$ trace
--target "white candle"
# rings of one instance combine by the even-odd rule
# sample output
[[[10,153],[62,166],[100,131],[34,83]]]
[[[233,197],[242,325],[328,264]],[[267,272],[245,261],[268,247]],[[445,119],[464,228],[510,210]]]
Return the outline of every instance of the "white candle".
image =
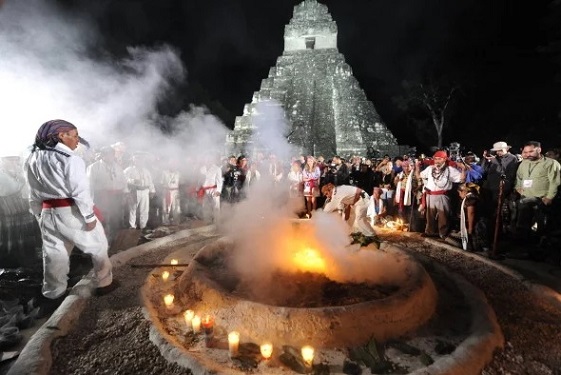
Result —
[[[260,346],[260,351],[262,356],[265,360],[269,359],[272,355],[273,349],[273,345],[270,343],[265,343]]]
[[[314,348],[310,346],[305,346],[301,348],[301,353],[304,360],[307,366],[312,366],[313,361],[314,357]]]
[[[172,259],[170,263],[173,267],[173,265],[178,265],[178,260],[176,259]]]
[[[239,342],[240,336],[239,332],[233,331],[228,334],[228,343],[229,353],[230,357],[234,357],[237,356],[239,348]]]
[[[174,297],[174,295],[170,294],[168,294],[164,296],[164,303],[167,308],[170,309],[173,307]]]
[[[170,275],[171,274],[167,271],[164,271],[161,276],[162,280],[165,282],[167,281]]]
[[[192,326],[192,320],[194,316],[194,311],[192,310],[186,310],[184,313],[184,317],[187,327],[191,328]]]
[[[201,328],[201,318],[197,315],[195,315],[191,320],[193,332],[195,333],[199,333]]]

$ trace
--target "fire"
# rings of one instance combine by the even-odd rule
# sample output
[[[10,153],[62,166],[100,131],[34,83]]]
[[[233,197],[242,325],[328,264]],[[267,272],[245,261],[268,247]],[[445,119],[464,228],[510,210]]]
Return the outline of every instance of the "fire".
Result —
[[[321,273],[325,273],[326,269],[326,263],[320,252],[314,249],[309,247],[304,248],[295,252],[293,257],[293,261],[300,271],[305,271]]]
[[[389,221],[386,223],[386,227],[390,229],[393,229],[399,231],[403,229],[404,222],[403,221],[403,220],[398,218],[396,221]]]

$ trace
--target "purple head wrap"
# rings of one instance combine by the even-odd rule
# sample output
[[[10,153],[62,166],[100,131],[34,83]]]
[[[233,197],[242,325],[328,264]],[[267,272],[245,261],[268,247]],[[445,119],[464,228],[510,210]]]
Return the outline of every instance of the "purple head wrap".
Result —
[[[49,121],[41,125],[36,135],[35,142],[35,147],[41,149],[54,147],[58,142],[58,134],[62,132],[66,132],[77,129],[76,126],[69,122],[64,120],[57,119]],[[79,139],[81,143],[86,144],[84,145],[89,146],[88,142],[80,137]]]
[[[58,135],[58,133],[65,132],[76,129],[76,126],[64,120],[51,120],[41,125],[37,133],[36,137],[36,141],[46,142],[50,140],[54,135]]]

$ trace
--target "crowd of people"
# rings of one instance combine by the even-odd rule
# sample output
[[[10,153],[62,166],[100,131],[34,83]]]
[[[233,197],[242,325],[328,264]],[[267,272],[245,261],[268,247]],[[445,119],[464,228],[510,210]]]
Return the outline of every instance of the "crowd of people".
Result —
[[[223,205],[233,205],[247,198],[253,184],[266,180],[278,187],[284,186],[288,198],[299,203],[295,215],[310,218],[317,209],[340,212],[353,229],[372,236],[374,227],[399,218],[411,231],[423,232],[423,236],[447,239],[451,231],[460,232],[464,248],[473,251],[489,250],[493,241],[497,221],[501,238],[514,238],[518,241],[530,241],[540,237],[554,226],[559,197],[558,190],[560,183],[559,151],[554,149],[544,154],[539,142],[529,142],[521,147],[518,155],[511,153],[511,146],[501,140],[479,155],[469,152],[464,155],[451,155],[445,150],[439,150],[429,157],[409,155],[371,159],[360,156],[352,156],[346,159],[336,155],[327,160],[322,156],[300,155],[289,160],[279,160],[275,154],[255,153],[253,159],[245,155],[199,159],[192,157],[183,167],[176,158],[158,159],[151,155],[125,152],[122,141],[93,153],[95,160],[86,168],[94,200],[103,215],[106,230],[110,235],[125,224],[128,228],[144,230],[159,225],[178,224],[184,217],[198,217],[209,221],[216,220]]]
[[[445,150],[438,150],[430,156],[406,155],[376,159],[354,156],[344,159],[336,154],[327,160],[322,156],[301,155],[288,160],[279,160],[275,154],[254,153],[252,158],[245,155],[221,157],[164,157],[129,151],[123,142],[117,142],[80,157],[76,150],[81,139],[75,126],[63,120],[46,122],[38,131],[33,151],[24,166],[29,190],[31,210],[40,224],[45,274],[43,293],[47,298],[56,299],[65,293],[69,254],[74,245],[92,256],[97,283],[102,289],[112,284],[111,268],[107,255],[108,242],[123,228],[145,232],[160,225],[177,225],[187,218],[196,217],[211,222],[219,217],[225,206],[234,206],[252,195],[252,185],[267,182],[286,193],[285,198],[295,203],[294,217],[311,218],[320,209],[326,212],[335,212],[348,222],[351,231],[374,237],[376,226],[386,225],[390,221],[399,220],[412,231],[422,232],[423,236],[447,240],[451,232],[457,232],[465,250],[487,251],[497,236],[524,241],[537,240],[558,230],[561,198],[559,192],[561,173],[559,149],[543,153],[539,142],[529,141],[521,147],[519,155],[512,154],[510,144],[500,141],[479,156],[472,153],[451,155]]]
[[[356,156],[344,159],[337,155],[326,161],[323,156],[301,155],[292,159],[285,169],[273,154],[266,159],[259,153],[254,161],[244,156],[231,156],[224,170],[224,198],[229,204],[245,198],[248,184],[265,176],[276,183],[284,183],[291,198],[301,200],[303,209],[295,213],[302,217],[311,217],[316,209],[340,213],[353,230],[368,236],[374,235],[374,227],[397,219],[411,230],[422,232],[423,236],[449,240],[451,232],[458,233],[463,248],[470,251],[489,251],[498,239],[531,244],[559,231],[561,168],[558,148],[543,153],[540,142],[530,141],[520,147],[520,154],[511,153],[512,146],[500,140],[479,156],[473,153],[451,155],[445,150],[438,150],[431,157],[410,155],[372,159]]]

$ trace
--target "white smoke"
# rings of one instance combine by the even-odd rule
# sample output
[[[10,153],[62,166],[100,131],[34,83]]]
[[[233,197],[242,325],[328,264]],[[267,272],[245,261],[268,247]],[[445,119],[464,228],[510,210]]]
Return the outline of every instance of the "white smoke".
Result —
[[[358,246],[351,248],[349,235],[350,229],[339,215],[325,213],[320,210],[314,212],[311,221],[298,222],[297,212],[303,208],[303,198],[289,198],[289,184],[287,180],[290,158],[299,155],[299,150],[287,141],[288,125],[281,105],[274,101],[256,103],[256,111],[252,119],[256,128],[251,143],[255,148],[277,156],[284,164],[283,180],[274,183],[266,165],[261,167],[262,175],[258,184],[251,185],[245,200],[232,206],[223,204],[223,229],[235,245],[234,266],[243,279],[242,284],[255,288],[254,293],[277,293],[274,286],[279,283],[274,278],[278,270],[295,271],[296,267],[292,262],[294,250],[291,246],[302,246],[302,241],[292,241],[295,234],[321,253],[328,265],[325,271],[327,277],[338,282],[365,282],[391,284],[399,284],[404,277],[401,267],[397,267],[395,261],[381,253],[369,250],[358,250]]]
[[[102,41],[91,22],[76,15],[63,14],[59,9],[43,0],[7,1],[0,9],[0,102],[2,106],[0,121],[4,129],[17,129],[18,137],[2,137],[0,141],[0,155],[20,155],[34,140],[35,133],[41,124],[52,119],[64,119],[76,125],[81,135],[96,146],[103,146],[118,141],[124,141],[130,151],[139,150],[178,152],[192,146],[195,153],[209,150],[199,139],[192,139],[193,130],[200,126],[205,141],[213,141],[221,137],[223,143],[226,128],[216,119],[201,109],[195,109],[174,119],[163,118],[157,114],[157,105],[169,92],[172,84],[186,80],[186,73],[177,50],[171,46],[145,47],[140,46],[128,47],[126,58],[116,59],[100,49]],[[172,138],[164,136],[153,125],[163,121],[170,122],[179,133]]]

